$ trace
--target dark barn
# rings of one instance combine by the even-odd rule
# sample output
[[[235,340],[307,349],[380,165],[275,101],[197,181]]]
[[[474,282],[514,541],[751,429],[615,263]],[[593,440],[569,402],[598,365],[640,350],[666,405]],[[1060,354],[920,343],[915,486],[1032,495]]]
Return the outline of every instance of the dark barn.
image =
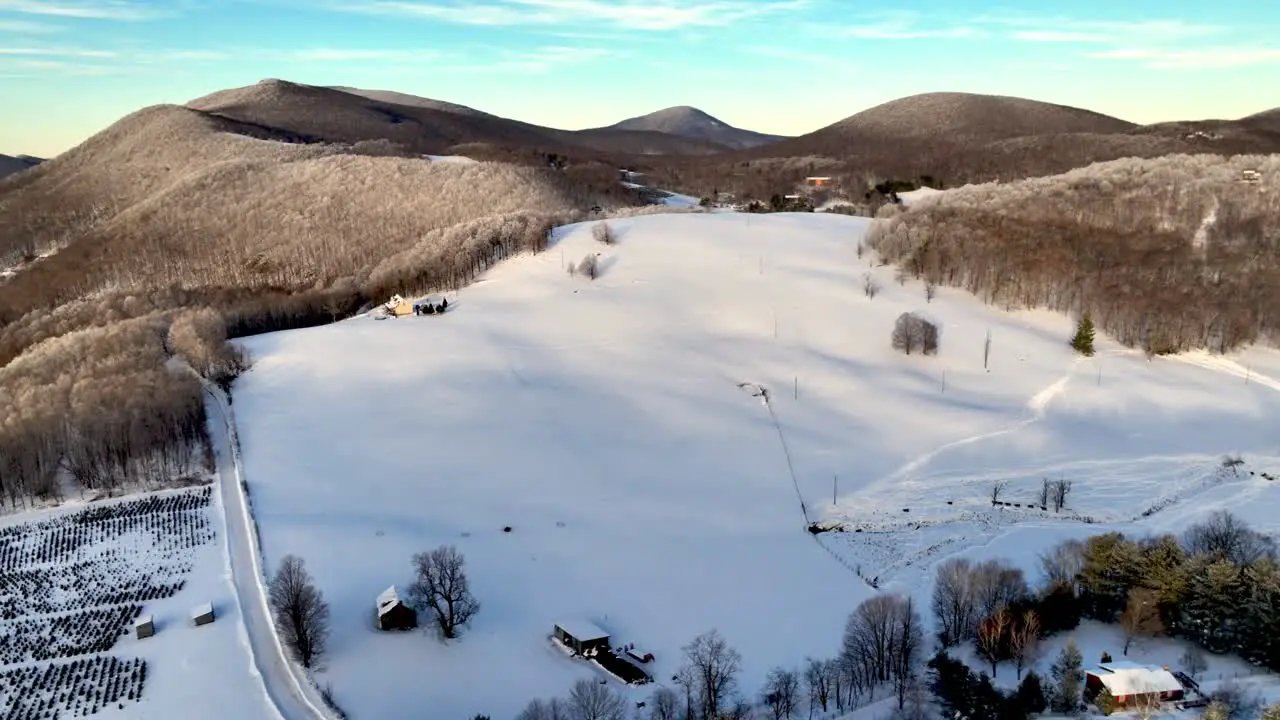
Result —
[[[407,605],[399,598],[395,587],[393,585],[377,597],[377,621],[379,630],[407,630],[417,627],[417,617],[415,609]]]

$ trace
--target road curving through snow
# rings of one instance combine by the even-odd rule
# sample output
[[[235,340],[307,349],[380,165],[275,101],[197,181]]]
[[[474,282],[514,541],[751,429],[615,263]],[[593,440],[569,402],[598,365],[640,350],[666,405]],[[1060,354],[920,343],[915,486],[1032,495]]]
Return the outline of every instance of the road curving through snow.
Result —
[[[260,677],[269,700],[280,720],[332,720],[334,716],[329,712],[313,683],[299,676],[301,671],[286,656],[270,614],[262,564],[261,548],[245,488],[234,416],[226,397],[219,389],[205,385],[210,406],[216,407],[222,422],[221,442],[215,450],[218,468],[218,486],[222,510],[229,566],[243,624],[244,637],[256,674]]]

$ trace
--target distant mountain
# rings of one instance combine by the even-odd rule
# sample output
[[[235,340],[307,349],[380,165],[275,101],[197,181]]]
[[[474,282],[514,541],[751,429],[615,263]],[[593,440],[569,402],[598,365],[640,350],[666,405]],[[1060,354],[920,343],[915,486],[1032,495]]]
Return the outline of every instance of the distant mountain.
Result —
[[[1276,108],[1248,116],[1240,121],[1242,124],[1250,125],[1275,132],[1280,132],[1280,108]]]
[[[950,185],[1051,175],[1095,163],[1127,157],[1158,157],[1171,154],[1268,154],[1280,151],[1280,113],[1264,112],[1246,119],[1162,123],[1144,126],[1085,109],[1013,97],[947,92],[916,95],[884,103],[807,134],[706,159],[668,158],[644,165],[656,186],[700,196],[717,189],[759,199],[786,192],[808,175],[835,176],[847,192],[863,194],[868,177]]]
[[[10,156],[0,154],[0,178],[25,170],[38,164],[44,161],[40,158],[26,155]]]
[[[782,140],[785,136],[771,135],[733,127],[703,111],[689,106],[675,106],[645,115],[627,119],[605,128],[609,130],[650,131],[696,140],[706,141],[734,149],[750,148]]]
[[[811,133],[770,147],[769,152],[793,150],[832,152],[866,143],[952,144],[956,143],[993,142],[1022,137],[1078,133],[1111,134],[1135,129],[1136,124],[1087,110],[1012,97],[946,92],[915,95],[881,104]]]
[[[313,141],[352,143],[385,140],[408,151],[424,154],[450,154],[453,147],[482,145],[509,150],[562,153],[574,151],[612,155],[711,154],[729,149],[716,144],[647,131],[598,130],[572,131],[555,129],[504,118],[459,105],[398,93],[350,88],[338,89],[268,79],[250,86],[217,92],[187,103],[187,107],[237,121],[290,132]]]

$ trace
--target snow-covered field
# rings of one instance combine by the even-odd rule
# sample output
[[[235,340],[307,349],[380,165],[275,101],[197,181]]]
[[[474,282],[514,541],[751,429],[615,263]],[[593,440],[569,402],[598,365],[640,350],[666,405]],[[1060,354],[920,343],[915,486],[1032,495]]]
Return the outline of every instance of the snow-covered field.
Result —
[[[448,315],[380,322],[359,318],[323,327],[245,339],[256,365],[236,383],[235,403],[249,486],[269,568],[288,552],[300,554],[333,607],[331,657],[321,677],[353,717],[395,717],[429,708],[439,716],[512,718],[530,698],[564,694],[575,679],[597,674],[548,642],[554,623],[588,620],[654,653],[657,681],[670,681],[685,643],[714,626],[744,655],[742,689],[753,696],[769,667],[835,653],[847,613],[875,591],[864,579],[927,596],[933,564],[954,553],[1007,558],[1033,569],[1036,554],[1060,539],[1121,527],[1138,532],[1179,529],[1215,507],[1229,507],[1265,532],[1280,529],[1275,509],[1280,490],[1249,471],[1280,472],[1280,436],[1273,427],[1280,405],[1280,353],[1256,349],[1238,356],[1149,360],[1099,337],[1097,358],[1080,359],[1067,346],[1073,321],[1047,312],[1006,313],[946,287],[929,303],[919,282],[894,283],[893,270],[854,253],[868,220],[832,214],[723,214],[659,215],[612,221],[619,244],[597,245],[587,224],[561,229],[551,250],[505,262],[459,294]],[[463,551],[481,610],[466,636],[446,646],[421,632],[385,635],[372,629],[374,598],[389,585],[408,585],[411,555],[447,542]],[[888,342],[895,318],[916,310],[941,323],[941,351],[937,357],[902,356]],[[1027,503],[1044,477],[1074,481],[1064,513],[990,506],[991,479],[1008,481],[1006,501]],[[599,253],[602,274],[594,283],[564,271],[588,253]],[[1219,474],[1220,457],[1230,451],[1247,460],[1241,476]],[[849,529],[812,536],[805,529],[810,519]],[[866,272],[881,286],[873,300],[862,292]]]
[[[0,716],[18,718],[41,707],[62,717],[127,718],[272,718],[259,681],[250,672],[232,589],[227,579],[217,496],[209,486],[200,489],[154,493],[121,501],[5,517],[0,532]],[[193,627],[190,609],[209,601],[217,614],[213,625]],[[134,637],[133,620],[151,615],[156,635],[143,639]]]

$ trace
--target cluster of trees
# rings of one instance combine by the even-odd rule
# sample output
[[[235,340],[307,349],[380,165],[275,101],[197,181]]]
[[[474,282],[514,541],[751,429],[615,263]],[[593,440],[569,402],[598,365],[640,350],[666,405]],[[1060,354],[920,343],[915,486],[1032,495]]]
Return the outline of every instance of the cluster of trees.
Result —
[[[155,314],[47,339],[0,369],[0,395],[5,396],[5,412],[0,419],[0,501],[15,507],[37,500],[60,499],[63,488],[109,492],[140,484],[161,484],[175,477],[212,469],[212,455],[206,434],[201,379],[191,372],[165,366],[174,354],[167,346],[169,322],[165,315]],[[186,352],[208,354],[196,338],[180,331],[176,344]]]
[[[928,355],[936,355],[939,345],[939,329],[937,325],[917,313],[911,312],[904,312],[896,320],[891,337],[892,347],[908,355],[915,351]]]
[[[1280,232],[1280,158],[1257,156],[1171,156],[1152,160],[1127,159],[1090,166],[1061,175],[1009,183],[963,187],[882,215],[868,238],[884,258],[931,282],[963,287],[989,302],[1011,307],[1044,307],[1070,313],[1088,312],[1093,322],[1122,343],[1155,354],[1200,347],[1222,352],[1280,331],[1280,255],[1274,252],[1274,239]],[[1261,186],[1244,186],[1236,181],[1244,169],[1259,169],[1265,178]]]
[[[1083,617],[1120,625],[1126,640],[1121,652],[1127,653],[1133,641],[1158,635],[1177,635],[1216,653],[1233,652],[1258,665],[1280,670],[1280,568],[1274,540],[1251,529],[1228,512],[1218,511],[1179,538],[1171,535],[1134,539],[1115,532],[1061,543],[1040,558],[1046,582],[1033,593],[1018,569],[996,560],[976,564],[956,558],[938,567],[932,605],[943,648],[971,640],[996,675],[1000,661],[1013,661],[1019,672],[1036,661],[1042,637],[1074,628]]]
[[[1028,716],[1046,711],[1048,700],[1042,680],[1037,673],[1030,672],[1021,681],[1015,692],[1006,694],[997,689],[985,673],[975,673],[967,665],[944,652],[939,652],[929,662],[929,688],[944,712],[944,717],[964,717],[970,720],[1025,720]]]

